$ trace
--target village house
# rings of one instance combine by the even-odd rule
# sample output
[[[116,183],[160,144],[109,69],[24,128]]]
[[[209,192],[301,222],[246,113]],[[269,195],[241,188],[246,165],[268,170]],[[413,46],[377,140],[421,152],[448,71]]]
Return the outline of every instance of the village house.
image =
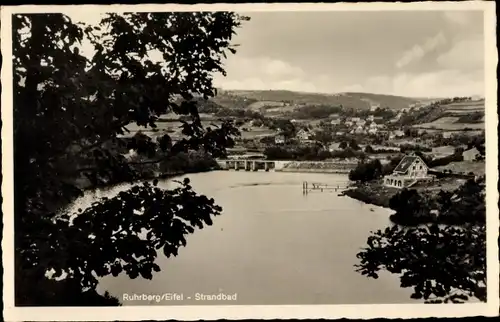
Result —
[[[401,161],[394,170],[392,174],[385,176],[383,180],[385,186],[389,187],[400,188],[407,188],[415,184],[420,181],[427,181],[432,180],[432,176],[428,175],[429,168],[425,163],[419,156],[415,155],[406,155]]]
[[[369,115],[366,120],[369,121],[374,121],[374,115]]]
[[[286,143],[285,142],[285,136],[283,135],[277,135],[275,138],[275,144],[279,144],[278,145]]]
[[[473,148],[472,148],[463,152],[462,154],[464,162],[465,161],[475,161],[476,159],[480,154],[477,148],[475,147]]]
[[[362,134],[366,133],[365,128],[364,130],[363,126],[359,125],[355,128],[354,133],[358,134]]]
[[[364,126],[366,123],[366,121],[362,119],[361,119],[357,121],[356,124],[356,125],[360,126]]]
[[[370,111],[376,111],[379,107],[380,109],[380,104],[374,104],[370,106]]]
[[[343,150],[340,147],[340,143],[336,142],[337,143],[331,143],[328,148],[329,152],[339,151]]]
[[[342,131],[338,131],[334,134],[337,136],[341,136],[345,135],[346,132]]]
[[[360,117],[353,117],[349,119],[351,121],[355,123],[359,122],[361,119]]]
[[[335,119],[331,120],[330,124],[333,125],[337,125],[341,124],[341,120],[339,119]]]
[[[400,130],[397,130],[393,132],[393,133],[396,138],[399,137],[403,137],[405,136],[404,132]]]
[[[444,132],[442,133],[442,137],[446,139],[447,138],[451,138],[453,136],[454,132],[448,131],[449,132]]]
[[[301,130],[297,132],[297,138],[302,141],[306,141],[309,140],[310,136],[310,134],[309,130],[303,129],[301,129]]]
[[[376,128],[369,128],[368,133],[368,134],[372,134],[373,135],[377,133],[378,131],[379,130],[375,127]]]

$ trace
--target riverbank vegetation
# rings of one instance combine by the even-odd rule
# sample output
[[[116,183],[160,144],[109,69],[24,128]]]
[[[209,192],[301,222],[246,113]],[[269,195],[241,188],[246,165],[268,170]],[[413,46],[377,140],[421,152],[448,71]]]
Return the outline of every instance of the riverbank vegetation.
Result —
[[[142,177],[152,164],[157,164],[169,171],[184,171],[207,167],[212,163],[203,156],[217,157],[226,155],[225,148],[232,145],[238,133],[230,121],[223,121],[220,126],[203,127],[194,98],[206,99],[216,96],[211,74],[224,73],[223,58],[236,51],[230,44],[233,33],[247,18],[230,12],[178,13],[108,13],[97,26],[76,24],[63,14],[21,14],[13,16],[14,129],[15,265],[15,304],[19,306],[32,305],[117,305],[118,300],[97,294],[95,288],[98,278],[123,272],[131,278],[139,276],[149,278],[160,269],[154,262],[159,252],[167,256],[176,255],[177,248],[186,244],[186,235],[210,223],[220,210],[213,200],[194,192],[188,181],[180,183],[179,188],[165,191],[149,184],[137,184],[113,198],[99,200],[72,220],[71,214],[55,215],[56,211],[83,193],[77,182],[82,177],[92,186],[122,182],[133,182]],[[175,141],[167,133],[154,140],[142,135],[127,141],[126,151],[133,150],[139,157],[127,157],[117,146],[123,142],[119,137],[126,132],[125,126],[131,123],[154,129],[160,116],[171,112],[186,117],[181,121],[183,138]],[[92,57],[83,56],[78,46],[86,37],[96,51]],[[147,56],[150,51],[158,51],[164,58],[160,61]],[[142,228],[149,231],[145,240],[137,237]],[[201,158],[191,159],[193,151],[203,151]],[[60,281],[44,277],[48,270]],[[142,216],[134,211],[142,209]]]
[[[439,223],[452,225],[473,224],[485,224],[486,220],[485,203],[485,182],[483,177],[476,179],[470,179],[453,191],[447,191],[441,190],[437,194],[431,193],[419,192],[413,189],[404,189],[392,197],[389,202],[389,207],[397,212],[390,217],[392,221],[399,224],[410,225],[414,225],[424,223]]]
[[[473,297],[486,302],[486,239],[485,224],[486,220],[485,203],[485,178],[470,179],[453,191],[440,191],[436,193],[404,189],[395,193],[387,200],[387,193],[380,205],[389,207],[396,212],[389,218],[398,225],[374,232],[367,240],[367,246],[357,256],[360,260],[360,264],[355,265],[358,272],[369,277],[378,278],[378,271],[385,270],[395,274],[400,274],[401,287],[412,287],[414,291],[411,297],[415,299],[422,299],[427,303],[462,303]]]

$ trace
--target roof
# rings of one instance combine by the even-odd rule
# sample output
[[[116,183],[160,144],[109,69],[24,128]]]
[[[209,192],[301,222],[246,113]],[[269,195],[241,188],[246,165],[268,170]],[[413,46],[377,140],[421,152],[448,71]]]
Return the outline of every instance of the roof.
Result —
[[[463,151],[462,155],[471,155],[480,154],[479,151],[476,147],[474,147],[468,150],[464,151]]]
[[[405,156],[394,170],[396,172],[406,172],[411,165],[417,160],[419,160],[423,163],[425,164],[425,163],[420,157],[416,156]]]

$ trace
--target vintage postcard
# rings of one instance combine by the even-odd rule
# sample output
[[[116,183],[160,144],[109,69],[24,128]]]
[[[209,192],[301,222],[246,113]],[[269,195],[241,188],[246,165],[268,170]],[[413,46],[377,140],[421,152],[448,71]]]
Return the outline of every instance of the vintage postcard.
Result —
[[[1,12],[2,156],[4,315],[7,321],[87,321],[309,318],[385,318],[498,316],[499,309],[497,146],[495,3],[475,2],[194,5],[31,6],[3,7]]]

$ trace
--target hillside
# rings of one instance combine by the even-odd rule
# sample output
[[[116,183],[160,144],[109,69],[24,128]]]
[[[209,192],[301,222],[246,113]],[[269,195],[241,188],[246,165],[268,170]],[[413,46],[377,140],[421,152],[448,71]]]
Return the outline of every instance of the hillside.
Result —
[[[399,96],[386,95],[366,93],[347,93],[331,94],[315,93],[295,92],[283,90],[220,90],[214,101],[223,106],[229,107],[231,101],[238,102],[239,107],[246,104],[248,106],[253,103],[252,108],[271,107],[276,108],[285,103],[292,105],[304,105],[302,104],[342,106],[347,108],[360,109],[369,109],[371,105],[378,105],[395,110],[406,108],[410,105],[419,101],[418,99]]]
[[[414,119],[416,124],[415,127],[432,129],[432,128],[444,130],[461,130],[466,128],[475,129],[484,129],[485,105],[484,99],[461,102],[456,102],[436,107],[420,117],[415,115]]]
[[[382,107],[388,107],[394,110],[398,110],[409,107],[410,105],[421,101],[422,100],[407,97],[390,95],[379,94],[365,93],[351,92],[349,93],[343,93],[344,96],[348,96],[352,98],[357,98],[369,102],[373,104],[378,104]]]

